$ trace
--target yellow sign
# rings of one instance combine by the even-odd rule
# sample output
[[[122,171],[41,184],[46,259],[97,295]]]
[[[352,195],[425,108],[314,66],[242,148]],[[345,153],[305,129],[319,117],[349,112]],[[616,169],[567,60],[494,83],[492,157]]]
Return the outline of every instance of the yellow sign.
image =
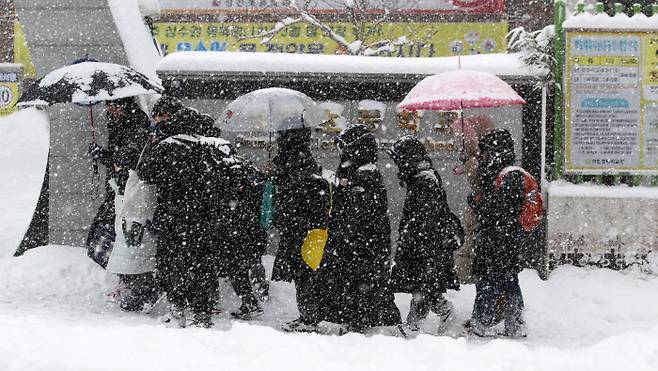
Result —
[[[0,71],[0,115],[4,115],[15,111],[15,106],[19,98],[18,82],[19,72],[4,72]]]
[[[644,100],[649,101],[658,101],[658,34],[654,34],[643,37],[643,69],[642,74],[643,96]]]
[[[247,23],[227,22],[225,23],[155,23],[154,27],[157,41],[166,53],[181,51],[231,51],[297,53],[320,54],[345,54],[346,50],[316,26],[304,23],[293,24],[283,29],[268,42],[262,42],[263,38],[258,35],[273,29],[275,23]],[[493,23],[448,23],[394,22],[383,24],[368,23],[363,27],[364,43],[376,49],[381,40],[405,40],[409,42],[382,52],[378,55],[397,57],[427,57],[495,53],[505,52],[506,48],[505,37],[508,31],[507,22]],[[336,33],[349,42],[356,40],[352,23],[326,23]]]

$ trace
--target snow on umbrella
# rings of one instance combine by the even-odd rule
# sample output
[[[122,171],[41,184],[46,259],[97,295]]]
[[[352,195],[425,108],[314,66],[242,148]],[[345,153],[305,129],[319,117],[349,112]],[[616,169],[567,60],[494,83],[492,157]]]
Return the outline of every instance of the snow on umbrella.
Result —
[[[217,125],[222,131],[248,133],[267,133],[305,127],[313,128],[329,119],[324,110],[309,97],[302,93],[294,90],[282,88],[267,88],[254,91],[239,97],[230,103],[223,112]]]
[[[409,111],[424,110],[461,110],[467,108],[479,108],[498,107],[517,104],[524,104],[525,100],[521,97],[505,82],[493,74],[477,71],[460,69],[427,77],[418,83],[407,95],[398,107]]]
[[[64,103],[68,102],[86,104],[113,100],[135,96],[162,93],[164,90],[159,83],[150,79],[141,73],[129,67],[115,64],[98,62],[82,62],[60,68],[47,74],[23,94],[19,101],[19,105],[30,105]]]

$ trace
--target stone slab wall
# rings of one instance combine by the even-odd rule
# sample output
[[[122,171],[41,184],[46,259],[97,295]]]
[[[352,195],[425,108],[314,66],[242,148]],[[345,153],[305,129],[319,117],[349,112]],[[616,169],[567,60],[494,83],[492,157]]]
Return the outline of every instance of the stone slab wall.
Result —
[[[51,244],[83,245],[89,226],[104,193],[104,168],[100,166],[100,176],[93,174],[92,163],[86,153],[91,137],[88,108],[73,105],[59,104],[47,109],[51,125],[50,172],[50,199],[49,238]],[[105,0],[16,0],[17,15],[24,28],[38,76],[42,76],[52,70],[64,66],[86,55],[99,61],[126,64],[126,56],[109,9]],[[100,143],[103,147],[107,141],[103,105],[97,105],[93,110]]]

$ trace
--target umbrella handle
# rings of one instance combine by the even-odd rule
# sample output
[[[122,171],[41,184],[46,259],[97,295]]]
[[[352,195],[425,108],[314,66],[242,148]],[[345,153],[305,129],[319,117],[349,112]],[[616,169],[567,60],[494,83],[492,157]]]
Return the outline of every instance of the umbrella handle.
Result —
[[[92,143],[97,145],[96,136],[94,123],[93,114],[93,109],[91,104],[90,103],[89,108],[90,124],[92,136]],[[93,171],[94,175],[99,175],[98,160],[94,158],[93,167]]]
[[[461,148],[462,154],[466,153],[465,146],[465,134],[464,129],[465,131],[464,124],[464,113],[463,102],[460,101],[460,105],[461,111],[460,110],[461,122],[461,130],[462,128],[461,136],[462,144]]]

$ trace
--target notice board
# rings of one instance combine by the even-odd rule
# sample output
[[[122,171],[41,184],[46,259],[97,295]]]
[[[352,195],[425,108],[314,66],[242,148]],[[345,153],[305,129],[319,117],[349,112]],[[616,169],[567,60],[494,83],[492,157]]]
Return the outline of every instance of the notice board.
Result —
[[[607,31],[585,32],[566,30],[566,60],[564,84],[565,94],[565,169],[568,173],[585,174],[658,174],[658,32],[633,32]]]

